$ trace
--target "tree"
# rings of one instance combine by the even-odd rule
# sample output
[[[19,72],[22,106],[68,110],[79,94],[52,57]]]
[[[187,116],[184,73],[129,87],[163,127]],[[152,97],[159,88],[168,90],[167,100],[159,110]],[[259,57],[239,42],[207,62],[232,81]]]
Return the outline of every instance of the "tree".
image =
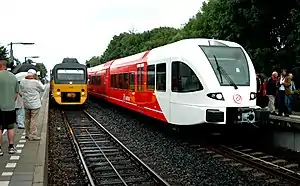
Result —
[[[233,41],[238,43],[244,47],[249,54],[254,64],[257,71],[263,71],[269,74],[273,69],[286,68],[291,68],[300,62],[300,4],[297,0],[293,0],[282,3],[282,1],[264,1],[242,0],[229,1],[227,0],[211,0],[207,2],[204,2],[199,12],[184,25],[182,29],[178,29],[167,27],[162,27],[139,33],[132,31],[122,33],[113,37],[104,53],[99,57],[94,56],[89,62],[92,66],[106,62],[115,59],[124,57],[186,38],[210,38]]]
[[[0,58],[8,59],[8,53],[7,49],[3,46],[0,46]]]
[[[36,63],[37,70],[40,71],[40,77],[43,78],[47,76],[47,72],[48,73],[46,68],[44,64],[42,63]]]

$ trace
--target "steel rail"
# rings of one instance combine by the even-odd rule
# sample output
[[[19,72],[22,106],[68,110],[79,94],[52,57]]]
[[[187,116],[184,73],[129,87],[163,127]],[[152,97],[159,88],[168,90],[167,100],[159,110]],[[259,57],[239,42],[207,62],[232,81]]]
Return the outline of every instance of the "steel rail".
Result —
[[[64,112],[62,110],[62,115],[65,123],[67,126],[72,137],[72,139],[74,143],[78,154],[79,154],[80,160],[84,168],[86,174],[91,185],[91,186],[95,186],[95,184],[89,170],[88,169],[88,168],[85,161],[80,148],[77,141],[75,136],[74,133],[74,132],[69,123],[66,117]]]
[[[104,131],[113,139],[114,139],[116,143],[122,147],[123,149],[124,150],[132,157],[150,173],[152,173],[150,174],[158,180],[161,185],[170,186],[170,184],[161,177],[153,170],[148,166],[140,159],[133,153],[121,142],[113,135],[101,124],[90,114],[86,111],[82,111],[92,120]]]
[[[236,160],[244,164],[246,163],[248,165],[267,173],[287,179],[295,183],[300,183],[300,174],[294,171],[290,170],[286,168],[272,163],[261,159],[242,152],[234,149],[225,145],[220,145],[220,147],[210,147],[211,150],[215,151],[215,152]]]

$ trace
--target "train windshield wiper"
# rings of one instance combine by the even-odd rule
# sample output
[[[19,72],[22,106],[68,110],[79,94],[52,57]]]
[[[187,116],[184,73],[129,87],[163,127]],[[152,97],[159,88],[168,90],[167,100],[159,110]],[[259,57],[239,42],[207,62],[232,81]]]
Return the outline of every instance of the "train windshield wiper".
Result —
[[[239,89],[238,88],[237,86],[224,69],[224,68],[220,66],[217,59],[215,55],[213,55],[214,58],[216,63],[218,72],[219,72],[220,78],[221,83],[223,83],[222,76],[223,75],[227,81],[228,81],[230,85],[234,87],[235,89]]]

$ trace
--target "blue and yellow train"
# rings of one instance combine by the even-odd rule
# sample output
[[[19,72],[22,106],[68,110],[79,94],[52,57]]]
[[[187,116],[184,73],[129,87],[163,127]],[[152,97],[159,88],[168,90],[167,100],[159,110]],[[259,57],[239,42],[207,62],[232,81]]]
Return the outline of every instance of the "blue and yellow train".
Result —
[[[50,85],[51,97],[56,103],[60,105],[82,105],[86,102],[87,98],[87,83],[88,79],[87,74],[87,67],[84,65],[79,63],[76,58],[64,58],[62,63],[55,65],[51,71],[51,77],[50,75],[51,81]]]

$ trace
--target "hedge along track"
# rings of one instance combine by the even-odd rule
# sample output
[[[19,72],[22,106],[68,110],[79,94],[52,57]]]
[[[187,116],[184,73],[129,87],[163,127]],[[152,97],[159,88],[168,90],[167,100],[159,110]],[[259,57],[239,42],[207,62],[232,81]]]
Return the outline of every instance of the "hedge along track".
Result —
[[[169,185],[169,184],[136,156],[115,137],[88,113],[85,111],[62,111],[62,115],[69,130],[70,134],[71,134],[85,170],[92,186],[97,185]]]
[[[273,184],[278,184],[281,182],[287,183],[286,182],[297,184],[300,185],[300,169],[298,165],[292,162],[287,161],[273,156],[272,155],[268,155],[262,152],[252,150],[241,145],[230,145],[230,146],[218,144],[207,144],[202,147],[199,145],[189,145],[193,148],[195,148],[199,151],[203,151],[208,154],[212,154],[216,153],[217,154],[212,156],[215,158],[219,158],[221,161],[226,162],[232,166],[239,167],[241,171],[249,171],[258,170],[259,172],[255,171],[252,176],[259,177],[263,177],[269,175],[273,176],[275,179],[266,178],[266,181]],[[231,161],[236,161],[240,163],[238,163]]]

